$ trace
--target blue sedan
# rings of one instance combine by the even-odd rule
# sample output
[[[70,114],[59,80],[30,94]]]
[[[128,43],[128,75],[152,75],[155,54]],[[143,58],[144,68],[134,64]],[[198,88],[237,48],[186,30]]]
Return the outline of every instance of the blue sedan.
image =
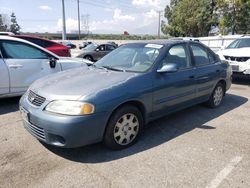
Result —
[[[230,88],[232,71],[230,66],[226,63],[221,61],[217,55],[207,47],[198,42],[178,40],[172,41],[157,41],[134,43],[123,45],[92,65],[87,69],[82,68],[66,71],[43,78],[33,83],[26,93],[20,100],[20,110],[23,118],[24,126],[34,137],[45,143],[55,146],[69,148],[82,146],[102,141],[111,149],[122,149],[130,146],[136,142],[141,134],[145,124],[158,118],[188,107],[205,102],[209,107],[216,108],[221,104],[226,91]]]

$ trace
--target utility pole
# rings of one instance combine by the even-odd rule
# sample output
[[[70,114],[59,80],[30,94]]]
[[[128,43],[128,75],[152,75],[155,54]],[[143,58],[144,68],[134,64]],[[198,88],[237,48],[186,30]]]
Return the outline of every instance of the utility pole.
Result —
[[[78,12],[78,31],[79,41],[81,39],[81,35],[80,22],[80,13],[79,0],[77,0]]]
[[[62,40],[66,40],[66,28],[65,15],[65,11],[64,0],[62,0],[62,28],[63,26],[62,31]]]
[[[159,16],[158,20],[159,18],[158,23],[158,38],[160,38],[161,28],[161,13],[164,11],[158,11]]]

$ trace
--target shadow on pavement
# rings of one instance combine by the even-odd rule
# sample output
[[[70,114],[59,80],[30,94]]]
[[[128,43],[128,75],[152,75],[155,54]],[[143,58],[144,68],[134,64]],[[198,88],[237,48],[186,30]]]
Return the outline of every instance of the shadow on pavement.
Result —
[[[14,112],[19,110],[19,103],[20,97],[11,97],[13,98],[8,98],[0,99],[0,115],[2,115],[8,113]]]
[[[193,107],[183,110],[174,114],[157,120],[150,123],[143,133],[139,140],[136,144],[131,147],[124,150],[114,151],[107,149],[101,144],[97,144],[80,148],[70,149],[57,148],[52,146],[45,145],[45,147],[54,153],[66,159],[78,162],[87,163],[95,163],[106,162],[123,158],[152,148],[164,143],[168,142],[168,141],[184,134],[197,128],[200,129],[205,129],[208,131],[212,131],[217,128],[208,125],[207,123],[212,120],[242,105],[248,101],[248,99],[237,95],[227,94],[224,99],[223,104],[218,108],[214,109],[208,108],[202,105],[197,105]]]
[[[232,82],[233,84],[240,85],[245,85],[250,87],[250,78],[246,79],[248,78],[234,78]]]

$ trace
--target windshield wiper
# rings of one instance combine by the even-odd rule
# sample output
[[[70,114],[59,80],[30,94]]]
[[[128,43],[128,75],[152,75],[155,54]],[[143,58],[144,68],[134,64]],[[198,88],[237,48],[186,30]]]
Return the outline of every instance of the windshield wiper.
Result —
[[[102,67],[107,69],[110,70],[122,72],[125,72],[125,70],[116,68],[109,66],[102,66]]]

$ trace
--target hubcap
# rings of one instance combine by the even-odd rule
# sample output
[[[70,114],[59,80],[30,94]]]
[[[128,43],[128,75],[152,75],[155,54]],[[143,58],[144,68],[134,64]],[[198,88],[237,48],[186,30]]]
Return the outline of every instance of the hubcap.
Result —
[[[114,138],[117,144],[118,143],[120,145],[127,145],[131,143],[136,137],[138,133],[139,129],[139,123],[138,119],[134,114],[128,113],[124,115],[117,121],[117,122],[114,128]]]
[[[221,103],[223,96],[223,91],[222,87],[217,87],[214,93],[214,96],[213,97],[215,106],[217,106]]]

